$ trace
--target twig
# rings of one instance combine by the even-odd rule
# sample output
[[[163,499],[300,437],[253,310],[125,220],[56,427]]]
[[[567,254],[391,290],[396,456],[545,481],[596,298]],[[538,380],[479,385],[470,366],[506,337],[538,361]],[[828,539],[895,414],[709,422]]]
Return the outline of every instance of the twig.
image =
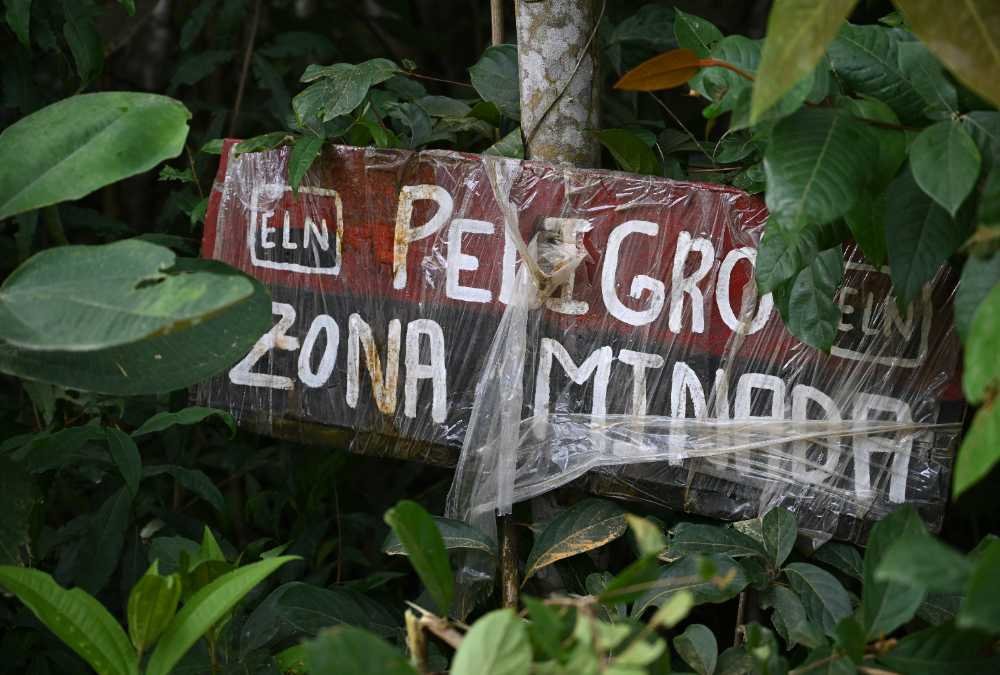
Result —
[[[704,144],[687,128],[677,115],[673,112],[671,108],[664,103],[655,92],[649,92],[653,99],[657,104],[661,106],[673,120],[689,137],[699,148],[704,148]],[[709,155],[714,167],[716,164],[713,152],[713,155]]]
[[[429,631],[454,649],[458,649],[463,640],[463,636],[451,626],[447,620],[436,615],[414,603],[407,601],[407,605],[421,613],[418,623],[423,628]]]
[[[495,46],[503,43],[503,31],[504,27],[503,18],[503,0],[490,0],[491,16],[491,44]]]
[[[400,70],[401,73],[409,77],[453,85],[475,89],[472,84],[463,82],[446,79],[417,73],[414,71]]]
[[[245,49],[240,78],[232,115],[229,128],[228,136],[233,138],[236,128],[236,124],[239,114],[249,70],[250,61],[252,56],[259,20],[261,4],[261,0],[256,0],[254,6],[249,37]]]
[[[185,148],[193,179],[199,194],[199,197],[203,199],[205,195],[200,182],[197,172],[192,151],[190,145],[186,143]]]
[[[501,596],[502,606],[516,609],[518,605],[518,591],[519,587],[518,578],[516,535],[512,513],[498,517],[498,530],[501,539],[499,560],[501,583]]]

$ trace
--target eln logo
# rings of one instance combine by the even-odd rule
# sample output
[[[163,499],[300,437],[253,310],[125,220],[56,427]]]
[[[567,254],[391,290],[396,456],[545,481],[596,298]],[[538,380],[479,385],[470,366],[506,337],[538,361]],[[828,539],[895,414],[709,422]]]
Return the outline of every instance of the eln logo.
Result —
[[[247,232],[247,242],[252,266],[306,274],[339,275],[342,263],[343,209],[342,201],[336,190],[326,188],[300,187],[298,200],[290,197],[291,187],[283,184],[265,184],[254,187],[251,196],[249,226]],[[336,230],[331,233],[331,222]]]

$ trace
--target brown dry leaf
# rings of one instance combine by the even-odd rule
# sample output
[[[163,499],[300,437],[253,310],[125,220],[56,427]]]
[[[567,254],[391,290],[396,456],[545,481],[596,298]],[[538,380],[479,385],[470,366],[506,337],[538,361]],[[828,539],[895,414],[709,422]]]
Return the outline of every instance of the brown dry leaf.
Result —
[[[653,91],[672,88],[682,85],[698,73],[701,65],[698,55],[688,49],[675,49],[656,56],[646,61],[624,74],[614,87],[618,89],[630,91]]]

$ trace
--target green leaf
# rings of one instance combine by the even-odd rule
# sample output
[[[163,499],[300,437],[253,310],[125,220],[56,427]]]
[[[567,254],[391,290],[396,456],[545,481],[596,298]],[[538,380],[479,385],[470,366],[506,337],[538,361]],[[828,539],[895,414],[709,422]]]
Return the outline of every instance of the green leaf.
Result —
[[[955,475],[952,490],[953,498],[957,498],[969,488],[987,475],[1000,459],[1000,404],[995,400],[982,406],[977,412],[959,450],[955,466]]]
[[[785,282],[793,279],[822,251],[838,244],[846,235],[838,224],[808,225],[801,229],[787,228],[775,218],[771,217],[758,249],[755,274],[759,293],[763,294],[773,292]]]
[[[942,593],[961,593],[972,570],[972,564],[959,552],[922,530],[899,537],[885,552],[875,571],[875,580],[882,582],[894,582],[913,588]]]
[[[735,112],[731,128],[744,128],[749,122],[748,114],[750,102],[752,85],[747,79],[728,69],[718,68],[702,68],[688,81],[689,87],[714,103],[703,111],[703,116],[710,119],[730,111]],[[760,59],[761,43],[741,35],[731,35],[722,39],[711,48],[710,57],[733,65],[747,72],[756,72]],[[801,92],[804,100],[805,92]]]
[[[223,50],[211,49],[187,54],[180,60],[167,88],[167,94],[173,94],[180,86],[190,86],[200,82],[213,73],[218,71],[221,67],[230,62],[235,54],[233,50]]]
[[[29,472],[19,463],[14,462],[4,456],[0,456],[0,512],[3,516],[0,520],[0,565],[16,564],[29,565],[32,556],[31,535],[33,515],[36,509],[42,502],[42,495]]]
[[[129,636],[137,651],[141,654],[154,644],[174,617],[181,595],[181,583],[180,576],[176,574],[161,576],[158,571],[158,566],[155,560],[152,566],[130,591],[127,606],[127,613]]]
[[[835,293],[843,278],[843,253],[841,247],[837,246],[822,252],[810,262],[808,266],[799,273],[792,285],[789,298],[789,320],[787,324],[788,330],[805,343],[821,351],[828,352],[832,346],[836,336],[841,314],[839,305],[834,300]]]
[[[234,151],[237,155],[247,153],[262,152],[274,149],[293,139],[293,136],[286,132],[280,131],[278,132],[271,132],[260,135],[241,141],[234,146]]]
[[[62,4],[65,21],[63,28],[63,35],[72,55],[80,81],[85,86],[95,80],[101,73],[104,63],[104,48],[101,37],[95,24],[92,7],[86,3],[64,0]]]
[[[870,170],[870,158],[866,149],[871,141],[865,129],[853,116],[830,109],[803,109],[780,121],[773,130],[764,158],[764,166],[767,176],[767,205],[772,216],[793,229],[812,223],[827,223],[845,214],[857,200]]]
[[[995,634],[1000,631],[1000,605],[995,601],[1000,595],[1000,541],[992,540],[978,557],[966,590],[966,595],[957,618],[958,626],[964,628],[977,628]]]
[[[148,552],[148,559],[159,563],[159,567],[166,574],[178,571],[187,571],[182,569],[181,563],[182,553],[189,559],[197,554],[199,547],[198,542],[182,537],[170,537],[163,536],[154,538],[150,544]]]
[[[675,8],[674,33],[679,47],[691,50],[702,58],[707,57],[715,44],[724,39],[721,31],[707,20],[684,12]]]
[[[300,123],[313,119],[326,122],[338,116],[349,114],[364,101],[373,83],[372,72],[368,69],[344,62],[323,68],[322,72],[307,70],[302,81],[318,80],[294,97],[292,103],[295,114]]]
[[[198,273],[211,287],[219,280],[222,287],[231,287],[232,283],[219,277],[236,277],[250,282],[251,292],[249,297],[221,311],[202,316],[198,322],[175,325],[176,330],[169,333],[159,333],[125,345],[84,352],[57,350],[20,349],[0,342],[0,370],[26,379],[49,382],[73,389],[121,395],[130,395],[166,392],[189,386],[205,379],[232,365],[245,355],[256,340],[271,327],[271,301],[266,289],[260,282],[245,276],[224,264],[209,260],[176,259],[173,271],[179,273]],[[132,242],[113,244],[128,250]],[[66,337],[67,327],[63,325],[60,334]],[[99,266],[94,275],[107,269]]]
[[[673,628],[686,618],[695,605],[695,597],[690,591],[681,591],[672,595],[666,603],[659,607],[650,619],[647,625],[653,629],[662,628]]]
[[[47,574],[40,571],[0,565],[0,586],[12,593],[34,613],[37,618],[96,671],[102,675],[138,675],[138,660],[125,633],[115,620],[97,600],[80,589],[65,590]]]
[[[210,478],[202,471],[174,465],[156,465],[144,467],[143,472],[144,477],[150,477],[167,474],[174,478],[180,485],[203,499],[221,513],[225,512],[225,500],[222,494]]]
[[[997,358],[1000,353],[1000,285],[995,285],[975,311],[970,327],[965,352],[965,367],[963,375],[963,388],[966,398],[972,403],[978,403],[988,399],[992,390],[994,398],[1000,385],[1000,359]]]
[[[896,175],[906,158],[906,133],[902,129],[890,128],[867,124],[866,129],[867,135],[875,140],[878,148],[878,157],[872,169],[872,179],[869,185],[871,191],[881,193]],[[856,98],[845,97],[838,100],[845,108],[859,118],[890,126],[899,124],[899,119],[892,109],[882,101],[868,97]]]
[[[496,557],[496,545],[487,535],[478,529],[462,521],[433,516],[432,518],[447,550],[463,549],[470,550],[478,550]],[[383,544],[383,552],[390,555],[408,555],[406,550],[395,531],[391,531]]]
[[[607,39],[607,45],[615,45],[625,43],[630,43],[640,45],[649,49],[660,51],[673,47],[671,37],[673,29],[674,12],[667,6],[650,4],[642,6],[636,13],[630,15],[619,23]]]
[[[641,556],[656,556],[666,548],[667,544],[666,538],[658,525],[652,521],[628,513],[625,517]]]
[[[674,528],[669,549],[670,555],[711,554],[721,554],[736,558],[747,556],[763,556],[764,552],[759,544],[749,537],[730,527],[681,522]]]
[[[325,631],[316,638],[305,643],[306,671],[311,675],[372,675],[377,673],[381,675],[416,675],[416,671],[400,651],[382,639],[360,628],[348,626],[342,626]]]
[[[324,142],[323,138],[306,134],[297,138],[294,144],[288,161],[289,183],[296,196],[303,179],[311,166],[322,150]]]
[[[890,185],[887,196],[886,232],[888,257],[895,294],[903,304],[907,305],[919,296],[925,284],[930,281],[950,255],[957,250],[967,236],[967,228],[961,220],[957,221],[951,218],[946,210],[937,204],[919,188],[911,173],[907,169]]]
[[[540,569],[557,561],[572,556],[600,547],[624,534],[626,529],[625,512],[622,508],[613,502],[599,499],[586,499],[563,511],[554,518],[536,538],[525,565],[524,577],[525,581]]]
[[[476,91],[484,100],[495,104],[504,115],[516,120],[520,118],[520,111],[518,58],[516,45],[503,44],[488,47],[476,64],[469,68],[471,82]]]
[[[643,594],[648,589],[648,584],[656,579],[660,572],[660,567],[654,553],[640,557],[604,584],[603,588],[593,591],[599,602],[609,605],[620,605],[631,602]]]
[[[598,139],[610,152],[621,169],[630,172],[649,175],[655,175],[659,173],[659,164],[653,151],[637,134],[627,129],[607,129],[596,132]]]
[[[799,596],[810,620],[816,624],[828,635],[833,635],[839,621],[851,613],[851,604],[849,596],[839,581],[828,572],[808,563],[791,563],[785,567],[784,571],[793,591]]]
[[[382,637],[391,639],[397,635],[401,619],[374,600],[358,592],[341,588],[326,588],[299,582],[291,582],[278,587],[257,606],[244,623],[240,634],[241,650],[246,653],[287,643],[291,639],[315,636],[321,629],[341,625],[351,625],[375,632]]]
[[[142,466],[138,448],[132,438],[124,432],[116,428],[106,426],[105,430],[107,437],[109,452],[115,464],[118,468],[125,482],[130,494],[134,498],[138,492],[139,485],[142,475]]]
[[[958,121],[949,120],[940,122],[924,129],[916,138],[910,148],[910,163],[915,180],[922,190],[954,216],[975,185],[980,170],[981,158],[976,144]]]
[[[5,0],[6,10],[5,18],[7,23],[18,39],[24,47],[30,47],[29,35],[30,11],[32,0]]]
[[[385,513],[384,520],[392,529],[402,544],[411,563],[436,604],[439,612],[445,615],[450,611],[454,592],[453,577],[443,539],[432,517],[418,503],[408,500],[403,500]]]
[[[521,129],[519,125],[512,131],[506,135],[483,152],[484,155],[493,155],[512,158],[523,159],[524,155],[524,149]]]
[[[864,575],[862,558],[857,549],[852,545],[836,542],[830,542],[818,548],[814,556],[815,560],[822,562],[855,579],[862,580]]]
[[[886,263],[887,253],[885,218],[886,220],[886,199],[885,192],[881,189],[874,195],[870,187],[866,187],[853,207],[845,214],[844,219],[850,230],[851,234],[869,263],[876,268],[880,268]]]
[[[851,90],[882,101],[889,105],[904,123],[920,123],[924,118],[927,103],[901,69],[899,63],[899,46],[903,40],[895,33],[877,25],[858,26],[847,24],[842,28],[838,37],[830,46],[828,53],[831,65],[835,73]]]
[[[767,34],[753,90],[751,122],[755,123],[766,110],[775,103],[798,81],[810,75],[823,56],[828,45],[835,37],[839,28],[848,17],[857,0],[833,0],[829,2],[816,3],[812,0],[776,0],[768,17]]]
[[[188,426],[197,424],[210,417],[217,417],[224,423],[229,430],[230,439],[236,432],[236,424],[231,414],[226,411],[209,407],[191,406],[175,412],[160,412],[147,419],[139,428],[132,432],[132,436],[136,438],[165,430],[176,425]]]
[[[783,585],[774,584],[763,597],[769,606],[773,608],[772,622],[774,627],[786,642],[789,649],[799,643],[812,649],[821,645],[825,642],[823,633],[816,624],[810,622],[803,603],[793,591]]]
[[[718,655],[718,646],[714,634],[705,626],[701,624],[692,624],[686,628],[684,632],[673,640],[674,646],[681,658],[700,675],[711,675],[715,671]]]
[[[648,608],[663,606],[679,593],[688,592],[693,596],[695,605],[707,603],[722,603],[738,595],[748,584],[746,576],[739,564],[731,558],[724,555],[713,554],[705,556],[685,556],[663,568],[654,586],[634,602],[631,613],[632,618],[640,617]],[[716,568],[713,575],[706,580],[701,573],[701,568],[705,562]]]
[[[877,572],[892,544],[898,540],[919,535],[925,532],[924,526],[915,510],[908,506],[894,512],[876,524],[872,529],[865,554],[860,616],[868,638],[873,639],[888,634],[912,618],[924,597],[924,590],[903,584],[879,580]]]
[[[22,118],[4,130],[0,139],[0,220],[15,214],[60,202],[80,198],[104,186],[150,169],[162,161],[178,156],[184,147],[190,113],[180,102],[160,95],[124,92],[106,92],[74,96],[55,103]]]
[[[761,527],[764,549],[770,563],[776,568],[780,568],[794,547],[798,534],[796,514],[778,506],[768,511],[762,519]]]
[[[838,650],[846,655],[856,664],[861,664],[864,657],[867,640],[864,629],[853,616],[847,616],[839,622],[835,630],[834,642]]]
[[[991,652],[989,637],[978,632],[958,630],[952,625],[946,624],[910,634],[899,641],[895,648],[878,658],[880,663],[896,672],[912,675],[938,675],[942,673],[973,674],[998,672],[1000,668],[1000,658]]]
[[[932,0],[896,0],[913,31],[928,47],[962,82],[997,106],[1000,106],[1000,85],[995,74],[1000,70],[1000,15],[993,0],[964,0],[949,7],[949,11],[942,13],[940,5]]]
[[[168,249],[138,240],[126,240],[101,246],[63,246],[43,251],[32,257],[7,278],[0,288],[0,337],[11,345],[30,350],[95,351],[177,331],[247,299],[253,292],[252,283],[240,276],[219,277],[203,273],[167,275],[163,272],[173,267],[176,256]]]
[[[716,668],[715,675],[745,675],[749,673],[753,670],[753,660],[744,647],[729,647],[720,654]]]
[[[450,675],[477,675],[488,672],[492,675],[522,675],[530,670],[532,659],[531,646],[527,630],[524,623],[512,609],[502,609],[489,612],[473,624],[455,654],[450,671]]]
[[[93,594],[97,594],[107,583],[117,567],[131,513],[132,495],[127,488],[122,488],[111,495],[93,516],[85,537],[84,549],[88,554],[81,556],[75,579],[76,585]]]
[[[160,639],[147,664],[146,675],[168,675],[188,650],[222,618],[232,610],[241,599],[268,576],[289,561],[298,559],[298,556],[283,556],[267,559],[245,566],[223,575],[200,590],[186,602],[170,623]]]
[[[917,41],[899,43],[899,66],[911,81],[914,87],[923,98],[928,107],[927,116],[936,119],[944,119],[958,111],[958,101],[956,89],[945,76],[940,62],[932,55],[924,44]]]

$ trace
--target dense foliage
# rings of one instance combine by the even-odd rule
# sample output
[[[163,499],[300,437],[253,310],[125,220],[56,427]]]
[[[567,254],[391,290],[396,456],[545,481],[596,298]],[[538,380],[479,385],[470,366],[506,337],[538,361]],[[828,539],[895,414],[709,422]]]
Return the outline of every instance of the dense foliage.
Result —
[[[270,325],[270,301],[262,285],[222,265],[193,258],[222,136],[242,136],[239,153],[292,145],[288,181],[296,189],[326,142],[408,148],[443,147],[518,157],[524,152],[519,119],[516,46],[485,44],[487,11],[444,22],[441,8],[401,2],[356,3],[211,0],[192,2],[5,0],[0,192],[0,371],[6,374],[0,400],[0,588],[0,668],[8,672],[192,673],[549,672],[668,673],[985,673],[1000,670],[1000,554],[991,471],[1000,455],[1000,325],[1000,15],[990,0],[967,0],[948,13],[924,0],[899,0],[897,13],[871,2],[776,0],[767,23],[767,41],[743,36],[759,29],[736,11],[719,14],[729,36],[711,21],[663,4],[607,3],[596,38],[602,60],[604,128],[594,131],[611,165],[632,172],[727,183],[764,196],[771,214],[757,261],[757,287],[772,294],[789,330],[818,349],[829,349],[837,330],[844,244],[854,240],[872,265],[889,265],[898,302],[904,309],[947,261],[961,276],[954,321],[965,346],[964,394],[977,409],[957,458],[954,506],[942,540],[928,533],[912,508],[901,509],[875,526],[864,553],[843,542],[796,548],[796,516],[781,509],[727,526],[644,505],[622,505],[571,491],[518,507],[523,609],[495,609],[495,596],[466,618],[453,612],[455,554],[500,558],[497,543],[466,524],[437,518],[449,479],[447,471],[255,436],[222,411],[188,406],[186,387],[232,365]]]

